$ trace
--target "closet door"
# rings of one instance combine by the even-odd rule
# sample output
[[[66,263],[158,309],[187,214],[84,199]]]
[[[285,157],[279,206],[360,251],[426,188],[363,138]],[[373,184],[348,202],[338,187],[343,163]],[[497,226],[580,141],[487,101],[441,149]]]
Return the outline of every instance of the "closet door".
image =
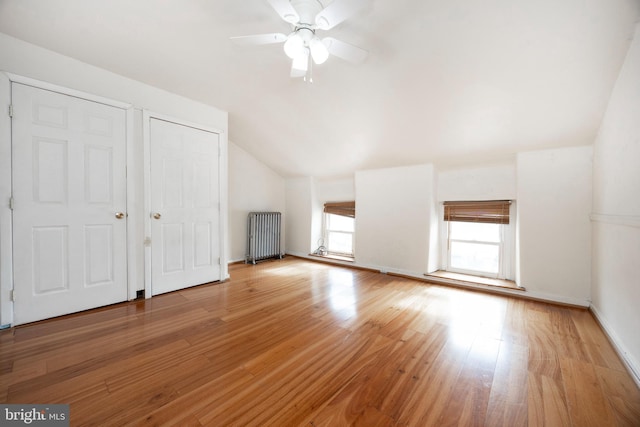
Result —
[[[219,225],[220,217],[219,170],[219,134],[150,117],[149,130],[151,206],[151,286],[153,295],[172,291],[221,279]]]
[[[21,324],[127,300],[126,251],[126,113],[122,109],[17,83],[12,83],[12,145],[14,284],[14,324]]]

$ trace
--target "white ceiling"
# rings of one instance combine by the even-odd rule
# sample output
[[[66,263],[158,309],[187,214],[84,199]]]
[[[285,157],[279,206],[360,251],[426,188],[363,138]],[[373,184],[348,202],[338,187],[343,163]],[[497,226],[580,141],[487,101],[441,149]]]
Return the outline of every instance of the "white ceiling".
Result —
[[[347,176],[356,170],[432,162],[441,167],[502,161],[521,151],[593,143],[614,83],[625,56],[640,10],[640,0],[371,0],[366,10],[325,33],[370,51],[366,62],[356,66],[333,57],[313,70],[314,84],[289,79],[290,63],[280,45],[239,47],[228,41],[230,36],[289,31],[289,27],[264,0],[0,0],[0,31],[10,35],[134,79],[192,98],[229,112],[229,138],[284,176]]]

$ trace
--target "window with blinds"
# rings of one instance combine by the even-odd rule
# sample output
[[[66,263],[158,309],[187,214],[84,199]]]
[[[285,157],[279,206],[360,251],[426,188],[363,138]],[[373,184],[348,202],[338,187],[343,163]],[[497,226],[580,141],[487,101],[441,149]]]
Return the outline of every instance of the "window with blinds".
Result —
[[[324,213],[355,218],[355,201],[348,201],[346,202],[328,202],[324,204]]]
[[[329,254],[352,257],[354,256],[355,226],[355,201],[348,201],[344,202],[328,202],[324,204],[324,211],[325,215],[324,226],[325,245]]]
[[[493,200],[491,201],[448,201],[443,203],[443,217],[446,227],[446,270],[456,272],[486,277],[501,278],[507,278],[511,270],[509,263],[513,238],[510,234],[514,231],[514,227],[509,227],[511,204],[511,200]]]
[[[501,200],[497,201],[464,201],[444,202],[444,221],[472,222],[481,223],[504,224],[509,224],[510,208],[511,204],[511,200]]]

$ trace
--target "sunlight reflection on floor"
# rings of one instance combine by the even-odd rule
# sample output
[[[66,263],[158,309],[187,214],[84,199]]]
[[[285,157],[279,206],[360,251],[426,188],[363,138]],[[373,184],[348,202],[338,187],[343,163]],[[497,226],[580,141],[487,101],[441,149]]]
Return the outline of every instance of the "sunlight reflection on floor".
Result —
[[[329,300],[332,311],[340,317],[345,319],[357,316],[356,295],[353,282],[353,272],[345,270],[336,270],[329,270]]]

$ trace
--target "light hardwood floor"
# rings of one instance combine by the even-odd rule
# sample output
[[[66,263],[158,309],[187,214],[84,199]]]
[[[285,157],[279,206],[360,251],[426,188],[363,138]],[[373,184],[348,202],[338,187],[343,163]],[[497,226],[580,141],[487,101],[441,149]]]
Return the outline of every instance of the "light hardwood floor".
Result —
[[[141,301],[126,303],[0,332],[0,403],[70,403],[72,425],[171,425],[340,426],[344,425],[399,426],[485,425],[490,426],[640,426],[640,392],[588,311],[439,286],[402,278],[288,258],[281,261],[232,266],[230,282],[202,286]]]

